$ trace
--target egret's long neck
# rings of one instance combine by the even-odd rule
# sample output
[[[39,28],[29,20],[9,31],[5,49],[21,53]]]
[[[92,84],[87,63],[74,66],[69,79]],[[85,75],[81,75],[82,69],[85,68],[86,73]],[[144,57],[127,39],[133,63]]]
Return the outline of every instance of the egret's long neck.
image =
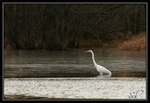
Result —
[[[92,58],[93,62],[96,67],[97,64],[94,58],[94,54],[91,50]]]

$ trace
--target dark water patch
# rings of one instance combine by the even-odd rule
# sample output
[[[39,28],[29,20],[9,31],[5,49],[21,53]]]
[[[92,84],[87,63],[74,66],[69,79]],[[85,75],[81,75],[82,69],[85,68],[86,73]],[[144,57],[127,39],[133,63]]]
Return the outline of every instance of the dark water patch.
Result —
[[[5,68],[4,75],[5,78],[32,78],[36,77],[36,78],[40,77],[38,78],[45,77],[93,77],[98,75],[98,72],[97,71],[93,69],[89,70],[86,68],[79,69],[77,68],[72,68],[74,67],[67,69],[69,68],[62,68],[64,67],[59,68],[61,67],[54,68],[50,67],[52,68],[44,67],[46,68],[36,67],[11,67],[12,68],[8,67],[10,68]]]
[[[145,79],[146,75],[146,72],[144,71],[139,71],[135,72],[129,71],[124,71],[120,72],[113,72],[112,76],[115,77],[144,77]]]
[[[4,99],[8,100],[11,99],[48,99],[50,98],[44,97],[39,97],[31,96],[19,95],[6,95],[5,94]]]

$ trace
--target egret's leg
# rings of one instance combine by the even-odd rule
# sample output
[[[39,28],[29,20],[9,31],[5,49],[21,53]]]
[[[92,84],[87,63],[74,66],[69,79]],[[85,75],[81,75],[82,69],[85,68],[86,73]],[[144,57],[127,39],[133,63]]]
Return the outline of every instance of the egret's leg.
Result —
[[[100,75],[103,76],[103,74],[104,73],[100,72]]]

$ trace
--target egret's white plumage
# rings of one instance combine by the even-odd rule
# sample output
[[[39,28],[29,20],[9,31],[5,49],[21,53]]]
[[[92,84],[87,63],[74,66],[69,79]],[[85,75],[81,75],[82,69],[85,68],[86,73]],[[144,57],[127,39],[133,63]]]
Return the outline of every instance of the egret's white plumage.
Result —
[[[90,52],[92,54],[92,58],[94,65],[98,72],[102,75],[102,73],[106,73],[108,77],[109,75],[109,78],[112,74],[109,70],[102,66],[97,64],[94,58],[94,54],[92,50],[88,50],[88,51],[83,52],[85,53]]]

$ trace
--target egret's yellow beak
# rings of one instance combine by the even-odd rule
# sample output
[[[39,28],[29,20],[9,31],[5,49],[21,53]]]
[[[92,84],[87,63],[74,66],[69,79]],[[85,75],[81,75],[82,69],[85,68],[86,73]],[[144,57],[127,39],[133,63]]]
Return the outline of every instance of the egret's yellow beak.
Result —
[[[90,51],[84,51],[84,53],[88,53]]]

